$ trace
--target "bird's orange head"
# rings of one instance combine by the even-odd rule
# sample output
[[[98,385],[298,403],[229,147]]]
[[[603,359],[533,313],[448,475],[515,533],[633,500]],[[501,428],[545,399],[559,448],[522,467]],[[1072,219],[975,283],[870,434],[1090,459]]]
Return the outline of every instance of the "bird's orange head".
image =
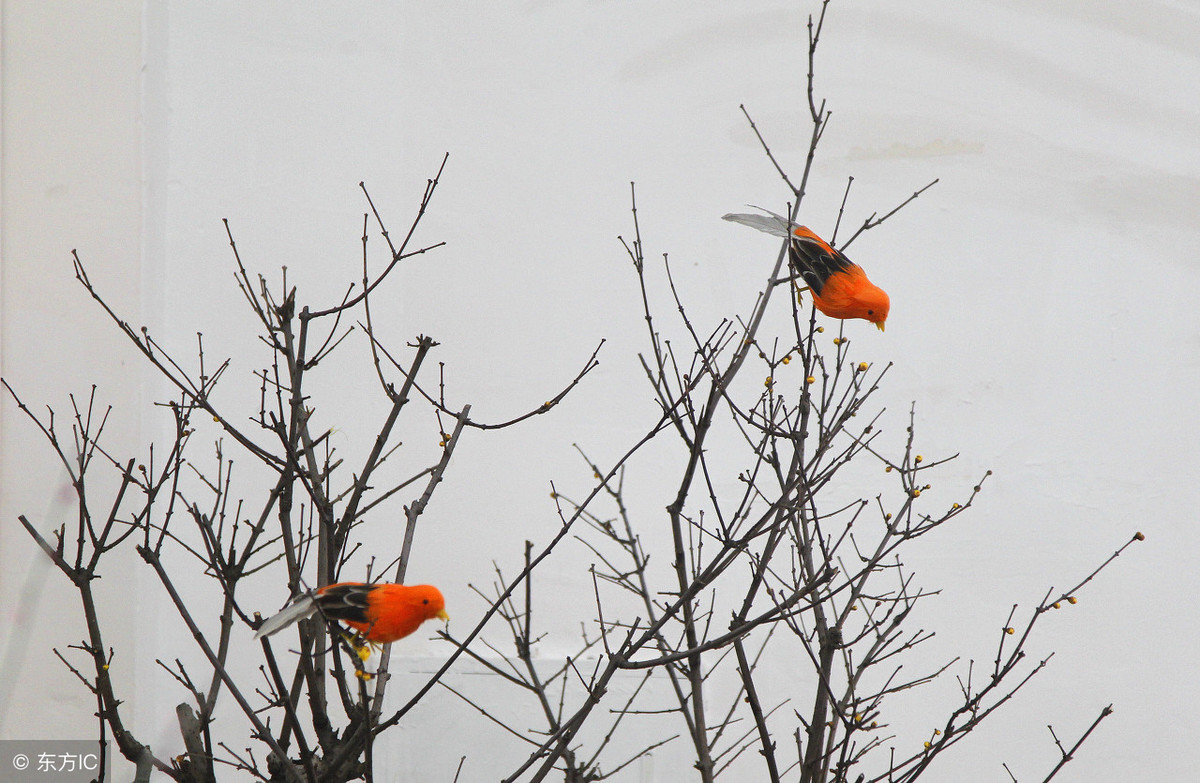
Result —
[[[875,324],[880,331],[884,331],[886,321],[890,308],[890,299],[886,292],[872,284],[868,284],[859,294],[863,314],[859,316]]]
[[[418,585],[410,587],[410,595],[414,602],[418,602],[425,619],[440,619],[448,622],[449,617],[446,611],[444,598],[439,589],[431,585]]]

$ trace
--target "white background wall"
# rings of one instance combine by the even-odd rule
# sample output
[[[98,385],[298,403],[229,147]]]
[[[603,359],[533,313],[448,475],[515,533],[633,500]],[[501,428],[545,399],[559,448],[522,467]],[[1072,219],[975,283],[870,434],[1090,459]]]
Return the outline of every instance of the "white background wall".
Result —
[[[164,391],[72,280],[69,253],[76,247],[113,306],[186,356],[197,332],[244,377],[264,359],[239,308],[221,217],[229,217],[248,265],[275,281],[282,263],[309,302],[331,304],[358,273],[364,180],[394,230],[403,225],[445,151],[451,158],[421,238],[448,246],[407,266],[389,290],[383,328],[397,346],[419,332],[438,338],[455,401],[494,421],[534,407],[570,378],[603,336],[602,366],[564,407],[518,431],[466,439],[421,531],[412,577],[441,584],[458,628],[468,629],[483,607],[465,585],[489,583],[493,561],[515,570],[524,538],[545,542],[556,526],[547,486],[587,487],[573,442],[601,462],[615,458],[654,414],[635,357],[643,345],[633,278],[616,235],[629,235],[628,187],[636,179],[648,256],[669,252],[691,315],[703,324],[750,307],[776,243],[718,219],[746,203],[781,203],[786,196],[737,107],[744,102],[786,167],[798,173],[808,136],[803,89],[807,3],[524,3],[496,4],[4,2],[0,369],[30,405],[58,408],[98,383],[98,399],[113,406],[109,447],[136,454],[164,423],[147,405]],[[941,478],[949,502],[992,468],[980,506],[914,554],[922,583],[945,588],[924,623],[939,630],[935,653],[988,658],[1008,607],[1073,584],[1139,528],[1148,537],[1081,594],[1079,606],[1046,618],[1036,650],[1057,652],[1051,666],[993,726],[954,752],[934,780],[1006,780],[1002,759],[1023,779],[1040,779],[1055,754],[1045,724],[1075,735],[1110,701],[1116,709],[1060,780],[1189,780],[1200,763],[1194,705],[1199,695],[1196,381],[1200,380],[1200,102],[1200,12],[1184,2],[834,2],[818,60],[818,86],[833,110],[803,220],[821,231],[831,227],[848,174],[856,178],[848,209],[854,220],[888,209],[935,176],[942,181],[884,227],[857,240],[852,254],[893,297],[887,334],[852,326],[863,359],[896,362],[884,390],[893,431],[914,398],[927,453],[963,453]],[[0,737],[87,737],[94,705],[48,651],[78,641],[83,629],[75,601],[14,520],[23,512],[47,530],[61,514],[61,477],[49,452],[6,395],[0,408],[0,598],[3,602]],[[109,633],[138,734],[168,755],[179,693],[151,661],[190,653],[179,624],[132,558],[101,580]],[[408,728],[395,739],[396,767],[447,779],[464,751],[471,779],[494,779],[519,752],[446,696],[422,712],[426,729],[470,727],[472,749]],[[577,546],[541,575],[547,594],[547,659],[567,653],[590,596],[579,571],[589,556]],[[373,378],[342,375],[320,413],[343,428],[348,453],[372,424]],[[641,463],[634,492],[651,520],[677,477]],[[631,779],[675,780],[681,746],[630,772]],[[413,638],[403,654],[418,671],[444,649]],[[227,388],[229,405],[255,392],[241,380]],[[274,584],[264,591],[264,612],[286,598]]]

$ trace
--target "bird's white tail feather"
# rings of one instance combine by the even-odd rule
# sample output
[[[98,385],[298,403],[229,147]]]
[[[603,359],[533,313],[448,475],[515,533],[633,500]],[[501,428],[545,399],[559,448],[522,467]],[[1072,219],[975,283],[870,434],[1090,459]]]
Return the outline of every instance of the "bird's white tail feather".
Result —
[[[794,224],[790,224],[787,218],[764,209],[765,215],[756,214],[732,213],[723,216],[724,220],[745,225],[775,236],[787,238],[791,236],[790,229],[794,228]]]
[[[298,598],[278,613],[269,618],[260,626],[255,635],[255,640],[271,635],[296,622],[309,616],[316,611],[316,602],[312,596],[306,594]]]

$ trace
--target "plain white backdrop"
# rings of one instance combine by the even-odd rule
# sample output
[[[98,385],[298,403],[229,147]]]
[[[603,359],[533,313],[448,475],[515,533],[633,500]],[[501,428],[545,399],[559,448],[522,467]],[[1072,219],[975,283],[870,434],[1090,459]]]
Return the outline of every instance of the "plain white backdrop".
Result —
[[[67,412],[70,392],[114,405],[107,442],[114,453],[142,454],[165,424],[150,404],[166,392],[71,278],[73,247],[115,309],[185,357],[203,330],[207,353],[234,360],[226,405],[257,404],[249,373],[265,359],[235,285],[221,217],[229,219],[248,266],[277,282],[280,265],[312,305],[332,305],[358,274],[365,182],[393,232],[405,225],[445,152],[450,160],[418,241],[447,245],[406,265],[375,306],[395,346],[422,332],[438,339],[453,401],[494,422],[536,407],[570,379],[602,338],[601,366],[559,410],[518,430],[465,440],[419,531],[412,578],[441,585],[456,628],[470,628],[483,607],[466,584],[489,584],[494,562],[516,571],[524,539],[545,542],[557,526],[548,484],[585,489],[589,479],[572,443],[602,464],[620,455],[655,412],[635,356],[644,347],[635,280],[617,236],[630,234],[629,183],[635,180],[647,256],[669,253],[684,298],[699,324],[749,310],[777,242],[719,219],[749,202],[782,207],[787,195],[737,107],[744,103],[788,171],[800,173],[809,133],[804,91],[808,2],[237,3],[3,2],[1,371],[30,406]],[[924,621],[938,632],[933,655],[987,658],[1009,608],[1074,584],[1139,529],[1148,537],[1080,593],[1080,604],[1045,618],[1033,648],[1054,660],[997,722],[952,751],[930,780],[1008,780],[1002,760],[1023,780],[1041,780],[1057,755],[1046,725],[1073,737],[1109,702],[1115,710],[1058,780],[1192,780],[1200,764],[1198,566],[1200,294],[1200,9],[1193,2],[1092,0],[894,3],[833,0],[817,62],[817,90],[833,110],[801,218],[820,233],[830,231],[849,175],[848,221],[888,210],[935,177],[939,183],[882,227],[856,240],[852,255],[893,298],[886,335],[860,323],[849,327],[864,360],[895,363],[883,390],[893,430],[916,399],[919,433],[928,454],[962,453],[940,480],[948,503],[993,469],[977,508],[925,543],[913,565],[925,585],[944,589]],[[24,513],[46,531],[71,514],[53,455],[6,394],[0,404],[0,738],[90,737],[94,702],[49,651],[83,638],[79,605],[15,520]],[[129,554],[98,585],[132,730],[164,757],[181,750],[172,714],[183,695],[152,661],[196,658],[183,627]],[[389,770],[446,781],[466,752],[465,780],[497,779],[522,751],[444,693],[396,735]],[[573,652],[577,623],[591,611],[586,551],[577,546],[544,571],[547,660]],[[333,393],[319,409],[354,454],[379,402],[359,344],[318,392]],[[678,476],[642,463],[634,496],[652,521]],[[678,741],[622,779],[683,780],[687,755]],[[445,648],[417,634],[394,653],[414,673],[430,669]],[[264,614],[286,600],[279,584],[263,587]]]

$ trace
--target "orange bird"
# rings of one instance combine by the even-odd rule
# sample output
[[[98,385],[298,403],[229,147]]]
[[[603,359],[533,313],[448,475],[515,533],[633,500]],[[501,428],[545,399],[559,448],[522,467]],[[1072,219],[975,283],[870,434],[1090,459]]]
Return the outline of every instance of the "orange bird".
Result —
[[[357,631],[369,642],[390,643],[413,633],[424,621],[436,618],[448,621],[441,592],[432,585],[407,586],[401,584],[344,582],[329,585],[297,597],[285,608],[262,623],[255,635],[256,640],[271,635],[288,626],[319,611],[326,617],[339,620]]]
[[[859,318],[873,322],[882,332],[890,309],[889,296],[869,280],[863,270],[805,226],[798,226],[781,216],[763,209],[766,215],[750,214],[726,214],[722,219],[750,226],[764,232],[789,239],[789,259],[794,272],[802,278],[812,292],[815,306],[826,315],[838,319]]]

